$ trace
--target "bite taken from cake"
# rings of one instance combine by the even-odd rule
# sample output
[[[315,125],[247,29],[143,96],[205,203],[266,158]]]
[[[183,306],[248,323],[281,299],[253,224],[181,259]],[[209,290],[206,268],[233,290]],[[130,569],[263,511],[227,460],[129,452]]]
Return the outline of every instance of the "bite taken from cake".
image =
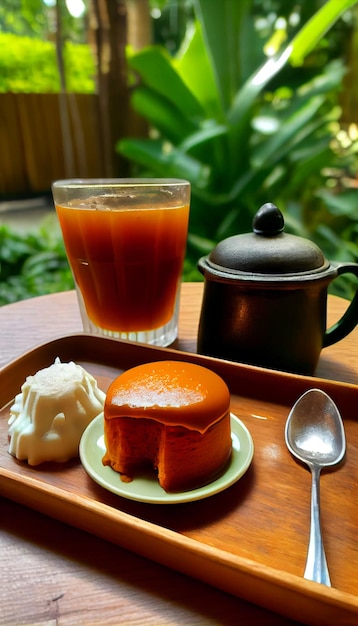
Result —
[[[221,377],[205,367],[182,361],[160,361],[140,365],[124,372],[112,382],[107,392],[104,408],[104,432],[106,451],[102,464],[107,465],[120,474],[121,480],[128,482],[150,467],[157,471],[159,484],[168,493],[195,489],[213,481],[224,471],[230,458],[232,449],[230,415],[230,393],[226,384]]]

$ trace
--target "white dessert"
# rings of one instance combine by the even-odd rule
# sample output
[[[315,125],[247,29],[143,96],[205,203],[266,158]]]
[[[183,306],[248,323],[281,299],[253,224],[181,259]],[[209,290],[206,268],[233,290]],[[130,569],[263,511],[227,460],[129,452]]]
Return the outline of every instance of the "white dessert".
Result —
[[[74,362],[64,363],[57,359],[50,367],[38,371],[35,375],[27,377],[21,388],[21,392],[15,398],[14,403],[10,410],[9,427],[9,452],[19,460],[27,460],[30,465],[34,466],[47,461],[63,462],[78,456],[80,438],[88,424],[103,411],[105,393],[98,388],[96,380],[82,367]]]

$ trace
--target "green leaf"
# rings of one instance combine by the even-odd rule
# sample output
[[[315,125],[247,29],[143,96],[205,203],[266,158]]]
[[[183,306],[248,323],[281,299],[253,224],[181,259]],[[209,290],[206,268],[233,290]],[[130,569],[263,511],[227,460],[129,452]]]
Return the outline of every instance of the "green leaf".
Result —
[[[207,118],[215,118],[219,120],[223,120],[225,116],[221,106],[221,102],[216,88],[212,65],[209,60],[203,39],[201,24],[197,20],[188,34],[184,43],[177,56],[173,61],[173,64],[183,81],[201,104]]]
[[[303,96],[309,94],[310,96],[324,94],[337,91],[340,87],[343,79],[348,69],[343,64],[342,59],[335,59],[326,65],[322,72],[313,77],[310,81],[300,86],[297,91],[299,96]]]
[[[150,124],[156,128],[170,141],[174,143],[180,142],[183,138],[197,131],[198,127],[193,121],[184,115],[182,110],[175,105],[165,97],[151,89],[145,86],[139,86],[134,92],[132,98],[132,104],[134,109],[140,114],[144,116]]]
[[[313,50],[322,38],[334,24],[346,11],[357,3],[357,0],[328,0],[312,17],[302,28],[294,38],[291,43],[290,62],[293,65],[301,65],[306,56]]]
[[[188,152],[196,148],[200,145],[206,144],[214,139],[227,135],[228,131],[227,126],[218,124],[214,121],[208,120],[203,128],[192,134],[188,138],[181,142],[180,146],[182,151]]]
[[[181,152],[189,153],[194,158],[209,166],[212,171],[212,176],[217,180],[221,179],[223,187],[228,182],[226,167],[227,143],[227,136],[228,130],[227,126],[218,124],[212,120],[208,120],[202,129],[186,138],[178,146]],[[214,163],[216,168],[211,168]]]
[[[307,126],[325,101],[324,96],[316,96],[300,106],[289,118],[281,122],[279,132],[276,133],[256,150],[253,158],[252,165],[257,168],[263,167],[268,161],[272,164],[280,159],[285,154],[291,150],[293,145],[302,138],[302,133],[310,135],[313,129]],[[318,123],[322,124],[322,120]]]
[[[154,172],[157,176],[184,178],[198,185],[206,186],[211,171],[205,165],[176,148],[165,151],[161,142],[155,142],[148,140],[124,139],[119,142],[118,148],[122,154]]]
[[[67,267],[67,262],[65,259],[61,259],[58,254],[50,250],[44,250],[38,253],[31,256],[24,262],[23,267],[23,273],[30,277],[41,276],[42,273],[59,269],[61,267]]]
[[[334,195],[328,192],[328,190],[321,189],[315,194],[322,199],[323,199],[325,204],[333,215],[338,216],[347,216],[356,222],[358,199],[358,189],[348,190],[337,195]]]
[[[291,52],[291,48],[286,48],[283,52],[274,58],[271,58],[262,66],[242,85],[241,89],[237,92],[229,112],[228,118],[230,123],[233,127],[242,127],[247,123],[251,116],[251,109],[254,104],[257,97],[268,83],[286,64],[289,58]]]
[[[145,85],[146,85],[165,98],[182,111],[183,115],[192,120],[202,117],[203,111],[201,106],[197,99],[188,88],[174,68],[170,57],[165,50],[157,46],[151,46],[129,57],[128,61],[132,69],[138,72]]]
[[[312,49],[330,26],[336,21],[347,8],[355,4],[357,0],[342,0],[338,2],[334,0],[329,0],[318,13],[322,19],[315,17],[312,25],[312,19],[303,27],[289,45],[279,54],[267,60],[242,86],[237,92],[229,112],[228,119],[232,127],[231,140],[231,152],[233,153],[235,145],[246,151],[249,139],[248,128],[250,124],[254,105],[258,96],[272,79],[288,62],[295,63]]]
[[[222,0],[218,1],[194,0],[195,9],[202,26],[204,39],[214,74],[222,110],[227,111],[242,81],[242,74],[240,49],[242,29],[242,24],[246,22],[246,18],[251,5],[250,0]]]
[[[329,0],[314,16],[307,24],[303,26],[299,32],[284,50],[277,55],[269,59],[249,78],[238,92],[235,97],[230,111],[229,120],[231,124],[239,129],[243,127],[243,119],[246,124],[250,116],[249,112],[257,97],[264,88],[281,69],[289,62],[296,65],[300,61],[311,51],[320,39],[326,33],[327,29],[333,25],[347,9],[357,3],[357,0]],[[238,129],[236,133],[238,136]]]

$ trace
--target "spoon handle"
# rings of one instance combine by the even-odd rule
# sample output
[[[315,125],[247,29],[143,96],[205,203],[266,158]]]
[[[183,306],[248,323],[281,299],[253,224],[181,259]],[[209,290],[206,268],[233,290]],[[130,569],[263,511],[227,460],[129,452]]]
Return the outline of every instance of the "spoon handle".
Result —
[[[304,573],[304,578],[326,585],[330,587],[331,585],[326,559],[321,533],[320,518],[320,468],[311,465],[312,480],[311,503],[310,535],[305,572]]]

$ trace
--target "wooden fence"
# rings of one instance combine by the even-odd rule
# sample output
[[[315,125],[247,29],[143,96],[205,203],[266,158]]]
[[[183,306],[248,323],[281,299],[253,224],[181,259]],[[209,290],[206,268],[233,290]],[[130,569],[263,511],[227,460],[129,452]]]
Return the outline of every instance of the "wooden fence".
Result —
[[[108,175],[105,165],[104,150],[101,132],[98,95],[90,95],[68,94],[64,96],[57,94],[7,94],[0,94],[0,198],[31,195],[48,191],[53,180],[72,177],[102,177]]]

